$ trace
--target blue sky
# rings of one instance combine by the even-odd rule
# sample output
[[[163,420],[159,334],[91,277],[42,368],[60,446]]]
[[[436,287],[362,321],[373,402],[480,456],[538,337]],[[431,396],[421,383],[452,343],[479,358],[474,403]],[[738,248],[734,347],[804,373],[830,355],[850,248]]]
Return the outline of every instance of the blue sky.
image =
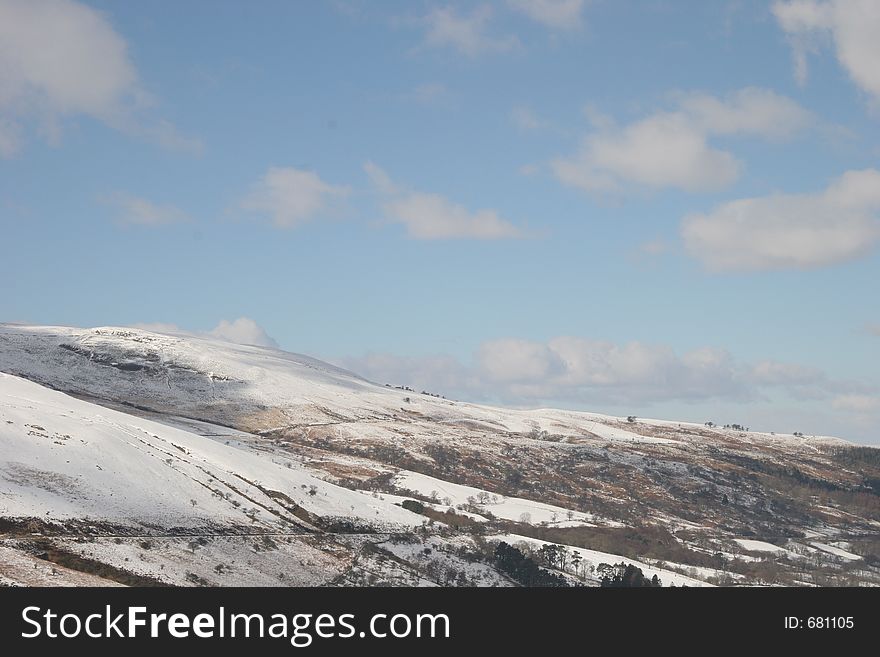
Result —
[[[500,0],[493,2],[163,2],[139,3],[0,0],[0,320],[69,325],[170,325],[235,340],[269,344],[339,362],[373,379],[428,388],[452,397],[521,406],[547,405],[697,421],[735,422],[766,430],[837,434],[863,442],[880,443],[880,315],[876,290],[880,225],[880,4],[858,0],[759,2]]]

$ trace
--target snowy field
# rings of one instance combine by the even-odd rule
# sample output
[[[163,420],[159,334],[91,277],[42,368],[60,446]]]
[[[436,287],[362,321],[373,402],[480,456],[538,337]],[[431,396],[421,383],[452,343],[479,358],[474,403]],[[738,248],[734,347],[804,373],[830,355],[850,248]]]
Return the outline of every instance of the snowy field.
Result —
[[[402,491],[412,491],[437,501],[442,509],[444,507],[474,504],[480,510],[501,519],[532,524],[546,524],[556,526],[596,526],[595,517],[590,514],[568,510],[560,507],[515,497],[509,497],[472,487],[448,482],[415,472],[401,471],[392,480],[393,486]]]
[[[303,527],[303,520],[288,510],[294,505],[320,517],[351,517],[388,528],[409,528],[421,524],[424,519],[399,507],[326,482],[296,467],[286,468],[256,453],[234,448],[216,440],[88,403],[13,376],[0,373],[0,480],[0,517],[39,517],[49,520],[85,518],[163,526],[257,525],[283,529]]]

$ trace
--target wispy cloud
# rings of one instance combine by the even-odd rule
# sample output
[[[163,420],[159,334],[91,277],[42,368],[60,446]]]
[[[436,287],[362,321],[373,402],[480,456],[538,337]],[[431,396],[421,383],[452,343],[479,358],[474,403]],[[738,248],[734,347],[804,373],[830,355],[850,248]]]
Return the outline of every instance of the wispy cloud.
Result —
[[[286,168],[270,168],[251,188],[250,192],[241,202],[241,207],[247,211],[267,216],[277,228],[293,228],[307,222],[327,210],[331,203],[347,196],[350,191],[348,187],[330,184],[323,181],[315,172],[288,167]]]
[[[453,6],[435,7],[418,22],[425,28],[423,46],[430,48],[448,48],[470,57],[474,57],[483,54],[509,51],[520,46],[516,36],[511,35],[497,36],[490,31],[490,23],[493,13],[492,7],[486,3],[477,7],[469,13],[461,13]]]
[[[387,221],[403,225],[409,237],[421,240],[466,239],[490,240],[523,237],[523,231],[500,216],[497,211],[489,209],[472,211],[438,194],[408,191],[394,183],[385,171],[372,162],[368,162],[363,166],[374,186],[384,196],[383,209]]]
[[[125,225],[158,226],[189,221],[188,215],[177,207],[170,205],[158,205],[146,199],[122,193],[118,193],[102,198],[102,201],[116,209],[116,217],[118,222]]]

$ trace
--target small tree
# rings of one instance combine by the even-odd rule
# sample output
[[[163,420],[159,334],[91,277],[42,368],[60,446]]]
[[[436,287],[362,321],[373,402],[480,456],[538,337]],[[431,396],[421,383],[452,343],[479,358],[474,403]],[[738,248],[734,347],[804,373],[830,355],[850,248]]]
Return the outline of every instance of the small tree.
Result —
[[[564,546],[558,545],[556,551],[556,556],[559,567],[563,572],[565,572],[569,554],[567,548]]]
[[[404,500],[401,504],[402,507],[414,513],[423,514],[425,510],[425,506],[420,502],[415,500],[411,500],[407,499],[409,500]]]

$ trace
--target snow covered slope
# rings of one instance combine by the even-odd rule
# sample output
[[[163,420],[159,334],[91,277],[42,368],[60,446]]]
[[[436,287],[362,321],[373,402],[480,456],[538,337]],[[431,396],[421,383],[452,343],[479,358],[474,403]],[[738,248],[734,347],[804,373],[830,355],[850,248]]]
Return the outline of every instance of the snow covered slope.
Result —
[[[598,567],[601,563],[612,565],[620,563],[631,564],[641,569],[645,576],[649,578],[656,576],[660,578],[664,585],[699,587],[711,586],[700,580],[686,576],[671,570],[657,567],[640,561],[629,559],[620,555],[612,554],[571,546],[564,546],[571,555],[578,554],[583,563],[584,567]],[[515,546],[523,543],[534,546],[539,549],[543,546],[553,544],[546,541],[510,534],[489,537],[490,541],[502,541]]]
[[[342,412],[347,417],[372,417],[388,405],[385,390],[348,372],[310,358],[281,351],[185,335],[163,335],[135,329],[99,328],[86,330],[57,327],[0,326],[0,369],[66,391],[134,405],[157,411],[264,429],[276,423],[334,421]]]
[[[307,531],[311,528],[310,515],[320,518],[346,517],[397,529],[420,525],[423,519],[399,507],[320,480],[291,462],[283,463],[202,436],[85,402],[14,376],[0,374],[0,517],[38,517],[54,520],[70,519],[126,523],[162,528],[235,526]]]

